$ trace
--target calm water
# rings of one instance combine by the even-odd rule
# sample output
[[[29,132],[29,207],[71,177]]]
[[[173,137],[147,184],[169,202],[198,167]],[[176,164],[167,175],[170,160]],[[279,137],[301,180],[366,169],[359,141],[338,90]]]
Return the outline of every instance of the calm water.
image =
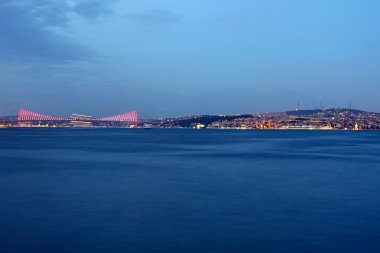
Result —
[[[257,131],[177,130],[77,129],[0,129],[0,252],[197,252],[380,252],[380,132],[318,131]]]

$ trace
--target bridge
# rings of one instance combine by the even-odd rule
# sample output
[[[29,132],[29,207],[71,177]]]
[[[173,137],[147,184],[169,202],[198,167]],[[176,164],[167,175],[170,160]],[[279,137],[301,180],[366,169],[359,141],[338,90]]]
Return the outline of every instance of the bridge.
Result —
[[[138,121],[138,112],[135,110],[125,113],[113,116],[95,118],[88,116],[75,115],[75,117],[68,117],[52,116],[44,114],[38,113],[25,109],[21,109],[18,111],[18,115],[17,119],[19,123],[28,122],[39,122],[43,121],[48,122],[70,122],[74,120],[76,121],[93,122],[116,122],[133,123],[137,125]]]

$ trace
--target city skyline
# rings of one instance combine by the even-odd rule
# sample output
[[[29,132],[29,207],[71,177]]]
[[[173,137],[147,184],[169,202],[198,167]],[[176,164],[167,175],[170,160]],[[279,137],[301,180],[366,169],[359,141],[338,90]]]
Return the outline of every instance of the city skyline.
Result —
[[[145,117],[146,113],[142,112],[135,108],[124,109],[124,113],[119,113],[117,116],[126,114],[125,111],[129,111],[134,112],[139,114],[139,119],[141,115],[143,115],[141,119],[147,119],[170,118],[177,118],[193,116],[200,115],[232,115],[257,114],[290,112],[293,111],[295,112],[300,111],[327,111],[333,109],[338,109],[349,110],[360,111],[379,114],[379,111],[368,111],[361,108],[357,108],[357,105],[351,101],[346,106],[326,107],[321,103],[313,103],[313,107],[302,107],[299,102],[292,107],[286,108],[276,111],[263,111],[247,112],[225,113],[209,113],[173,115],[161,116],[150,118]],[[97,113],[89,115],[88,113],[79,110],[75,110],[65,115],[59,112],[53,112],[53,114],[47,115],[46,112],[39,111],[39,112],[29,110],[32,108],[22,108],[18,108],[18,110],[7,115],[0,115],[0,117],[15,117],[24,111],[38,115],[42,117],[63,118],[69,118],[68,114],[69,115],[81,115],[96,118],[105,118],[104,115]]]
[[[131,108],[138,108],[144,118],[172,117],[201,114],[224,114],[284,111],[294,109],[298,100],[302,109],[311,109],[322,104],[324,108],[339,107],[348,107],[351,99],[351,106],[368,111],[379,112],[380,103],[376,95],[380,92],[380,73],[376,70],[380,57],[379,43],[380,35],[376,25],[380,20],[376,11],[380,5],[377,1],[334,0],[330,1],[251,1],[245,0],[204,2],[199,0],[178,2],[173,0],[155,1],[97,1],[77,0],[69,1],[15,0],[0,3],[1,16],[0,43],[0,115],[12,115],[20,108],[24,107],[50,114],[68,115],[73,112],[101,115],[123,112]]]
[[[239,129],[244,130],[248,129],[287,130],[380,130],[380,113],[370,112],[348,108],[340,108],[305,110],[301,110],[298,108],[292,111],[249,114],[217,115],[192,115],[181,117],[176,117],[153,119],[144,119],[139,117],[139,113],[136,110],[117,115],[102,117],[95,117],[90,115],[74,114],[67,116],[48,115],[26,109],[20,109],[17,116],[5,117],[0,117],[0,128],[58,128],[142,128],[146,129],[159,128],[194,128],[199,129],[203,128],[216,129]]]

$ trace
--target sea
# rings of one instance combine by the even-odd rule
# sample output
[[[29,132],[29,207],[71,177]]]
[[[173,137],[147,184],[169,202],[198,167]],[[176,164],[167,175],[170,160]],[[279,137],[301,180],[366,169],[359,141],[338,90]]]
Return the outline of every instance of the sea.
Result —
[[[225,252],[275,253],[380,252],[380,132],[375,131],[239,130],[151,129],[16,129],[0,129],[0,252],[33,252],[150,253]]]

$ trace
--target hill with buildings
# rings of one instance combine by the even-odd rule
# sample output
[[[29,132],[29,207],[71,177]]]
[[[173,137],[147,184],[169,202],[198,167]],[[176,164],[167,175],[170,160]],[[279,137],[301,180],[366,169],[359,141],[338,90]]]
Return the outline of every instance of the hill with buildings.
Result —
[[[201,115],[179,118],[171,118],[159,120],[152,123],[158,127],[167,128],[206,128],[229,129],[358,129],[380,129],[380,114],[376,113],[359,110],[342,108],[332,108],[324,110],[298,110],[283,112],[268,113],[233,115]]]

